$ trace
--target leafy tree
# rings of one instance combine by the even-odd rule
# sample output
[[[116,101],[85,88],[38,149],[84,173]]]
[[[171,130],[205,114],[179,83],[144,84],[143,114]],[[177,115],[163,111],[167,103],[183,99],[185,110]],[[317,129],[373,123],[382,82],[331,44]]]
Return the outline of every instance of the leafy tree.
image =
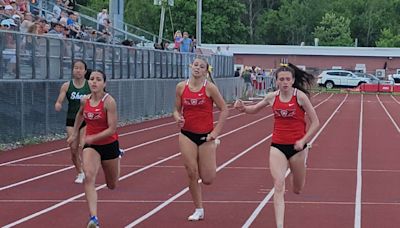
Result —
[[[350,35],[350,20],[345,18],[342,16],[337,17],[334,13],[326,13],[321,22],[319,26],[315,27],[314,36],[319,39],[320,45],[327,46],[351,46],[353,42]]]
[[[88,7],[96,11],[100,11],[101,9],[106,8],[108,9],[109,7],[109,0],[88,0],[90,1],[86,1],[88,2],[86,3]]]
[[[380,37],[376,44],[377,47],[400,47],[400,35],[397,34],[397,35],[392,32],[390,28],[386,28],[384,29],[383,29]]]
[[[347,46],[352,44],[352,38],[358,38],[360,46],[375,46],[382,37],[384,28],[389,28],[393,34],[400,34],[400,0],[203,0],[202,37],[202,43],[249,43],[293,45],[298,45],[302,42],[313,44],[314,35],[318,35],[321,45],[334,45]],[[188,31],[191,35],[196,33],[196,0],[174,0],[174,7],[167,7],[164,29],[164,37],[172,40],[175,30]],[[153,5],[153,0],[125,0],[125,21],[154,34],[158,34],[161,7]],[[87,0],[87,6],[97,11],[104,7],[108,7],[109,0]],[[335,12],[335,18],[328,19],[326,13]],[[141,35],[139,31],[131,30],[131,32]],[[86,0],[78,0],[84,4]]]

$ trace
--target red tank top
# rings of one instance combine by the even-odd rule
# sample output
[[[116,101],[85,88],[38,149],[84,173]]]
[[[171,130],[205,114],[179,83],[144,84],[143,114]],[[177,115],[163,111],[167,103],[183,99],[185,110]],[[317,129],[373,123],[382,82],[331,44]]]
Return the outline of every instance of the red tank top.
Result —
[[[107,98],[109,94],[107,92],[96,107],[91,107],[89,99],[87,100],[86,101],[83,112],[84,119],[86,123],[87,126],[86,131],[86,135],[93,135],[101,132],[108,128],[107,116],[107,112],[104,109],[104,102],[106,98]],[[92,144],[96,145],[103,145],[111,143],[117,140],[119,135],[115,132],[113,135],[109,136],[108,137],[97,141]]]
[[[206,88],[207,80],[205,80],[204,84],[199,92],[194,92],[190,91],[189,84],[189,80],[187,80],[185,87],[181,96],[181,100],[184,119],[185,119],[185,123],[182,128],[183,130],[201,134],[204,133],[210,133],[213,129],[213,112],[212,114],[213,106],[213,102],[211,98],[206,95]]]
[[[294,144],[298,140],[302,138],[305,134],[306,125],[304,117],[305,117],[305,112],[302,108],[297,101],[297,89],[294,89],[293,96],[289,102],[281,102],[279,96],[279,91],[276,97],[272,107],[274,114],[275,121],[274,124],[274,129],[272,138],[272,142],[278,144]]]

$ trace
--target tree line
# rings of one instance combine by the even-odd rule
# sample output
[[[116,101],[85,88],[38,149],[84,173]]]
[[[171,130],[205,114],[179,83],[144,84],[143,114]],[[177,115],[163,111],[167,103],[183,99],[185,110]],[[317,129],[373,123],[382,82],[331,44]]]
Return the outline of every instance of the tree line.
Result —
[[[367,47],[400,47],[400,0],[202,0],[203,4],[202,11],[202,43],[266,44],[271,45],[313,45],[316,37],[320,46],[356,46]],[[165,38],[172,40],[175,30],[187,31],[191,34],[196,34],[196,0],[174,0],[174,7],[167,6],[164,30]],[[125,22],[136,26],[158,35],[161,7],[153,4],[154,0],[125,0]],[[108,0],[87,0],[86,5],[98,11],[103,7],[108,7]]]

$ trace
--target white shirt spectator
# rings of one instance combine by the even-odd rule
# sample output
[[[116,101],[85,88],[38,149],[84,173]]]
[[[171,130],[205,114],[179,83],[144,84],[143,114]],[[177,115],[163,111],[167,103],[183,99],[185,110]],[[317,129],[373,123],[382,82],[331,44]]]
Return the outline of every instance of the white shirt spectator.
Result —
[[[55,4],[53,8],[53,12],[55,19],[59,19],[61,16],[61,11],[62,11],[58,4]]]
[[[229,48],[231,47],[227,46],[226,47],[226,48],[223,52],[222,50],[222,55],[231,56],[233,56],[233,54],[230,50]]]
[[[100,25],[104,25],[104,20],[109,18],[107,11],[107,9],[103,9],[102,11],[98,13],[97,18],[97,23]]]

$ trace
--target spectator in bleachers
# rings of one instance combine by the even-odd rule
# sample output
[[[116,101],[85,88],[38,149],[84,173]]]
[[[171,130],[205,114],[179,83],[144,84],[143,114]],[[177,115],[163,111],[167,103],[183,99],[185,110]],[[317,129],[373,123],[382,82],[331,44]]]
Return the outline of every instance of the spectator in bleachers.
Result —
[[[102,43],[110,43],[111,36],[110,38],[110,35],[112,35],[107,32],[103,33],[98,33],[98,35],[99,35],[97,40],[95,41]]]
[[[93,29],[94,30],[89,31],[89,36],[88,41],[95,42],[97,39],[97,31]]]
[[[70,31],[68,27],[67,26],[63,26],[63,38],[71,38],[69,34]]]
[[[192,52],[196,52],[197,45],[197,41],[195,37],[193,35],[189,35],[189,37],[192,41]]]
[[[61,11],[60,17],[59,19],[60,25],[61,23],[64,27],[67,26],[68,16],[67,12],[65,11]]]
[[[230,50],[230,49],[229,45],[227,45],[224,51],[223,50],[221,54],[228,56],[233,56],[233,54]]]
[[[108,12],[106,8],[103,8],[101,12],[98,13],[97,18],[97,29],[98,31],[102,31],[104,28],[104,23],[105,19],[109,19],[109,17]]]
[[[126,39],[127,40],[123,40],[121,43],[122,45],[127,46],[134,46],[134,42],[132,40]]]
[[[164,41],[162,44],[162,49],[164,50],[171,51],[170,44],[170,42],[168,41]]]
[[[154,49],[161,50],[162,50],[162,45],[158,43],[154,43],[153,47],[154,45]]]
[[[217,55],[221,55],[222,54],[221,49],[220,45],[219,47],[218,45],[215,53]]]
[[[15,53],[16,49],[16,45],[14,35],[10,33],[5,33],[3,38],[2,36],[1,38],[1,42],[5,42],[5,49],[2,51],[3,59],[6,63],[7,69],[7,71],[11,73],[15,73],[16,69],[16,55]],[[16,25],[13,21],[12,19],[5,19],[0,22],[0,26],[1,30],[15,30]]]
[[[9,18],[10,17],[14,14],[16,13],[16,9],[15,11],[14,9],[11,5],[7,4],[9,5],[5,5],[4,8],[4,12],[5,16]]]
[[[189,37],[189,36],[188,32],[184,32],[183,34],[183,38],[180,45],[180,52],[185,53],[194,51],[193,50],[192,45],[192,41]]]
[[[61,9],[62,5],[62,1],[60,0],[56,0],[56,3],[54,4],[52,12],[53,12],[54,16],[54,18],[58,20],[60,19],[62,10]]]
[[[30,12],[26,12],[23,18],[23,20],[20,26],[20,32],[27,33],[30,26],[31,26],[35,23],[33,23],[33,18],[31,13]]]
[[[174,35],[174,50],[178,51],[180,50],[180,46],[181,42],[183,39],[182,34],[180,30],[177,30]]]
[[[64,30],[62,25],[57,21],[53,21],[55,22],[52,22],[52,28],[48,33],[48,35],[53,36],[59,38],[63,38],[63,30]]]
[[[13,20],[17,27],[18,32],[21,24],[21,16],[20,16],[17,14],[14,15],[10,18]]]
[[[67,22],[67,26],[70,31],[69,35],[70,35],[71,38],[75,38],[80,35],[81,30],[81,26],[79,24],[77,18],[78,20],[78,16],[77,14],[73,12],[69,12],[69,16]]]
[[[39,15],[39,4],[40,6],[39,2],[42,0],[38,0],[34,1],[30,1],[29,6],[30,6],[29,9],[30,7],[29,12],[30,12],[34,15]]]
[[[17,10],[22,14],[26,13],[28,12],[28,8],[27,6],[28,4],[26,0],[17,0],[16,2],[17,6]]]
[[[98,30],[103,33],[109,32],[107,33],[111,33],[111,21],[107,18],[103,20],[103,25],[101,30]]]
[[[38,18],[38,20],[34,23],[37,23],[38,27],[37,29],[37,33],[38,35],[42,35],[46,33],[47,33],[46,28],[47,23],[46,20],[42,19],[43,18]]]
[[[33,50],[33,46],[36,45],[35,40],[33,36],[24,36],[23,40],[22,41],[22,46],[26,51],[31,52]],[[37,35],[38,33],[38,25],[34,23],[32,23],[29,28],[28,27],[27,33],[34,35]]]

